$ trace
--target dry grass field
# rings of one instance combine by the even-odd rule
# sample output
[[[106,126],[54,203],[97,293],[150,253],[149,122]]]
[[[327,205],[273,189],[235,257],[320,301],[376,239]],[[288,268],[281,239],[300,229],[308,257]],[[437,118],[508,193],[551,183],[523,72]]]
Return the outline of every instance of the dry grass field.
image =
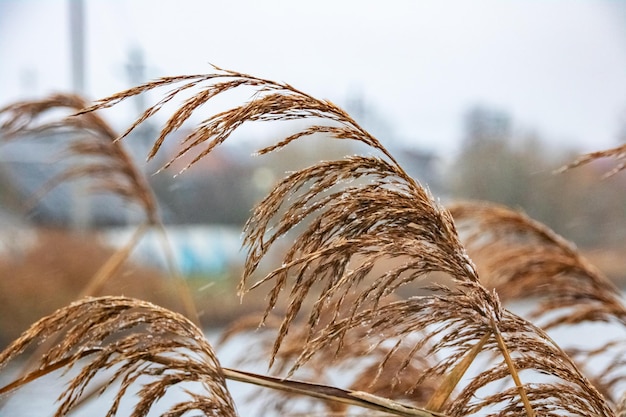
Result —
[[[25,256],[34,260],[19,267],[4,259],[1,264],[2,296],[31,304],[27,314],[41,317],[0,352],[0,368],[16,361],[26,364],[18,377],[0,387],[0,396],[7,395],[32,381],[63,369],[66,385],[53,407],[56,416],[68,415],[105,391],[114,398],[102,408],[102,415],[117,416],[122,402],[131,400],[131,416],[146,416],[168,392],[179,391],[180,400],[167,406],[166,416],[200,415],[229,416],[238,415],[226,379],[263,387],[259,415],[270,409],[287,416],[297,395],[309,404],[304,415],[503,416],[625,416],[626,309],[621,290],[573,244],[518,210],[488,202],[466,201],[444,206],[402,168],[387,148],[334,103],[311,96],[291,85],[214,67],[214,73],[162,78],[91,103],[66,95],[1,108],[3,139],[18,141],[21,133],[60,128],[81,133],[67,148],[77,163],[53,181],[93,178],[95,191],[117,194],[143,210],[145,221],[125,247],[113,253],[49,231]],[[247,257],[236,289],[186,281],[173,269],[164,279],[127,263],[136,240],[150,227],[166,233],[151,189],[123,148],[130,131],[176,102],[147,156],[150,160],[158,155],[170,134],[188,122],[194,124],[163,171],[185,156],[190,167],[220,145],[245,123],[300,121],[309,125],[257,151],[260,156],[287,148],[292,142],[322,140],[355,141],[367,149],[365,153],[293,167],[253,209],[243,231]],[[226,341],[243,334],[254,334],[238,369],[224,367],[202,330],[213,316],[231,320],[222,306],[241,296],[241,310],[224,333]],[[103,111],[129,98],[165,88],[160,100],[149,107],[124,133],[115,133],[102,118]],[[551,332],[608,323],[619,329],[597,344],[557,345]],[[248,91],[249,99],[240,105],[203,116],[198,123],[191,120],[211,99],[240,90]],[[588,155],[572,163],[569,169],[601,157],[618,158],[617,173],[625,153],[623,147]],[[531,299],[533,308],[524,317],[507,309],[508,304]],[[54,121],[39,118],[50,109],[65,109],[71,115]],[[244,367],[255,360],[269,365],[267,373],[251,372]],[[55,297],[27,298],[35,285]],[[11,311],[2,311],[1,320],[6,321]],[[336,385],[338,372],[343,378],[341,386]],[[263,309],[250,316],[262,301]]]

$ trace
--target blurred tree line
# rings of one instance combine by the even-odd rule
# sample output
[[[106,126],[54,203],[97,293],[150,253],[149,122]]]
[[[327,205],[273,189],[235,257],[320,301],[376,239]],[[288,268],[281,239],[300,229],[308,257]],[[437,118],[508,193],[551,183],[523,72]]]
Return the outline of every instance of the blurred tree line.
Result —
[[[390,149],[410,175],[431,189],[432,193],[443,200],[466,199],[488,200],[522,210],[582,247],[617,246],[626,239],[626,176],[618,175],[605,180],[601,177],[609,168],[599,163],[560,173],[554,171],[576,159],[580,152],[573,149],[559,149],[547,144],[537,133],[515,129],[513,121],[506,113],[491,109],[476,107],[467,112],[460,150],[456,155],[437,156],[419,150],[419,142],[411,147],[398,141],[390,142]],[[152,175],[157,168],[148,166],[146,173],[158,200],[166,224],[195,224],[216,223],[242,226],[255,203],[265,196],[273,184],[287,173],[322,160],[327,160],[365,151],[355,143],[324,138],[309,138],[291,144],[279,152],[257,157],[248,156],[264,142],[244,145],[235,139],[218,148],[190,170],[174,178],[177,168]],[[20,200],[28,199],[16,178],[23,179],[25,174],[14,175],[19,167],[0,164],[0,212],[16,212]],[[41,205],[28,217],[36,224],[65,227],[69,216],[46,215]],[[123,216],[93,219],[92,227],[114,226],[130,220]],[[266,142],[271,143],[290,134],[277,128]],[[61,202],[47,205],[59,210],[63,209]],[[172,152],[176,151],[177,138],[171,138]],[[107,213],[118,213],[118,209],[111,208]],[[451,161],[438,165],[438,160]],[[172,155],[162,155],[165,161]],[[138,158],[143,159],[143,149]],[[385,133],[379,133],[382,141]]]
[[[584,247],[617,246],[626,239],[626,176],[619,175],[606,179],[601,178],[610,168],[599,163],[559,173],[558,168],[574,161],[581,153],[575,149],[559,148],[545,140],[536,132],[514,128],[514,120],[504,112],[476,106],[466,114],[460,149],[457,155],[438,156],[419,151],[419,146],[409,147],[396,141],[391,150],[409,174],[431,189],[432,193],[443,200],[470,199],[488,200],[522,210],[532,217],[548,225],[558,233]],[[242,224],[247,218],[253,205],[266,195],[274,183],[291,171],[318,162],[364,151],[355,143],[322,138],[311,138],[291,144],[278,152],[258,157],[247,156],[255,147],[220,147],[201,164],[175,179],[167,175],[158,175],[151,178],[153,186],[170,216],[165,216],[171,223],[184,222],[197,223],[212,222]],[[270,141],[290,134],[279,131]],[[446,164],[437,164],[436,160],[448,160]]]
[[[464,134],[460,151],[445,174],[448,191],[453,197],[488,200],[522,210],[535,219],[548,225],[560,234],[582,246],[591,247],[619,245],[626,236],[626,179],[622,174],[604,180],[602,176],[610,169],[601,162],[563,172],[555,172],[561,167],[572,162],[580,155],[575,149],[559,149],[549,144],[534,132],[515,131],[510,117],[505,113],[490,109],[475,107],[466,114]]]

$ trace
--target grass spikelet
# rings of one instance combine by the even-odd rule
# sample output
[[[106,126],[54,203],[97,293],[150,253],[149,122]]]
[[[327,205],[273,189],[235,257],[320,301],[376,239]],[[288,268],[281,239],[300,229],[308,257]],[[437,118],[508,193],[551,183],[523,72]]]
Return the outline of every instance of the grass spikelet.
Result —
[[[626,145],[621,145],[616,147],[600,151],[592,152],[581,156],[571,163],[561,168],[556,172],[562,172],[581,166],[585,165],[597,160],[607,158],[614,159],[616,163],[615,167],[610,170],[603,175],[604,179],[610,177],[622,171],[626,168]]]

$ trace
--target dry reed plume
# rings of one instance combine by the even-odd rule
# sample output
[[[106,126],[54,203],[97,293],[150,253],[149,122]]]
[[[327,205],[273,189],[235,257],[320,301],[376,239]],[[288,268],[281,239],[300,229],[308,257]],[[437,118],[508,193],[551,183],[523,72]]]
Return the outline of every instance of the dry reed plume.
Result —
[[[373,155],[348,156],[342,159],[320,162],[287,175],[255,208],[244,230],[248,254],[240,287],[241,294],[269,286],[267,311],[259,320],[275,330],[267,358],[288,379],[309,365],[313,370],[354,359],[355,355],[370,354],[376,363],[364,373],[372,378],[348,390],[221,369],[199,333],[186,322],[180,335],[178,320],[157,307],[141,307],[140,312],[149,312],[149,319],[142,319],[149,330],[156,333],[155,342],[122,335],[120,341],[99,345],[116,330],[127,330],[130,323],[123,314],[108,315],[120,303],[132,312],[141,302],[115,298],[82,301],[46,319],[56,324],[51,331],[71,326],[66,343],[42,357],[42,365],[72,365],[85,358],[80,375],[89,375],[114,362],[131,371],[123,382],[135,382],[136,370],[151,370],[156,361],[154,389],[140,390],[140,404],[152,404],[165,390],[181,380],[176,372],[189,359],[194,379],[203,379],[218,399],[205,399],[226,415],[233,409],[223,388],[222,376],[320,399],[402,415],[439,416],[496,415],[504,416],[567,415],[614,416],[617,411],[581,372],[572,359],[537,326],[503,308],[497,292],[485,287],[458,234],[452,214],[432,198],[428,191],[408,175],[381,143],[358,125],[347,113],[328,101],[319,100],[286,84],[217,68],[214,74],[162,78],[100,100],[79,114],[88,114],[157,88],[171,87],[166,96],[143,113],[122,138],[181,94],[196,90],[167,120],[148,156],[155,157],[169,134],[190,120],[191,115],[213,98],[241,88],[252,90],[252,99],[241,105],[215,114],[199,122],[183,141],[180,151],[163,167],[167,168],[186,153],[195,153],[188,167],[200,160],[246,122],[305,120],[312,125],[258,151],[259,155],[277,151],[294,141],[323,135],[340,140],[355,140],[368,146]],[[449,275],[455,287],[429,287],[428,292],[405,299],[395,297],[397,288],[419,281],[434,271]],[[291,245],[271,272],[252,283],[260,264],[277,242],[285,236]],[[0,365],[6,362],[43,328],[36,326],[0,357]],[[375,265],[386,260],[399,261],[382,274],[372,274]],[[65,393],[70,405],[86,381],[80,380]],[[86,305],[85,321],[78,321],[71,312]],[[602,304],[604,292],[580,293]],[[276,318],[269,313],[284,301],[285,311]],[[379,385],[386,398],[355,390],[374,391]],[[209,365],[194,360],[200,351],[209,359]],[[594,291],[603,286],[586,277]],[[538,227],[536,234],[553,237]],[[161,336],[166,332],[174,336],[173,341]],[[562,302],[572,303],[566,294]],[[166,356],[167,347],[175,351]],[[418,391],[425,383],[429,389]],[[557,241],[550,243],[562,250]],[[388,389],[402,387],[400,392]]]
[[[550,316],[549,321],[541,325],[546,329],[565,324],[577,324],[586,320],[597,321],[616,320],[626,325],[626,308],[621,301],[621,294],[615,285],[581,255],[575,246],[542,224],[521,213],[500,205],[484,202],[463,202],[448,206],[461,232],[463,243],[472,257],[478,264],[482,282],[489,287],[494,288],[503,299],[541,297],[541,302],[531,317]],[[574,312],[569,307],[576,307]]]
[[[522,213],[497,204],[482,202],[462,202],[447,206],[456,222],[466,248],[476,262],[483,284],[495,289],[504,300],[537,299],[536,306],[528,317],[547,331],[564,326],[572,327],[587,322],[614,323],[622,326],[626,325],[626,311],[620,290],[596,268],[581,255],[574,245],[545,226]],[[622,394],[620,388],[626,380],[626,342],[622,335],[616,334],[601,346],[576,347],[575,354],[576,361],[610,400],[616,404]],[[600,368],[586,367],[592,358],[601,354],[613,358]]]
[[[120,143],[116,141],[118,134],[95,112],[87,113],[77,117],[72,114],[86,107],[88,103],[79,96],[71,94],[55,94],[47,98],[36,101],[19,102],[0,108],[0,120],[4,119],[0,125],[0,131],[4,140],[13,140],[51,131],[59,131],[67,134],[66,158],[73,158],[67,169],[47,183],[36,198],[41,198],[47,191],[63,182],[88,178],[92,180],[90,191],[96,192],[110,193],[121,197],[141,207],[148,223],[154,225],[160,223],[156,201],[150,188],[136,165]],[[58,110],[66,110],[66,116],[50,121],[45,119],[46,114],[54,114]]]
[[[15,384],[0,388],[0,394],[31,380],[61,369],[81,368],[73,376],[68,375],[67,389],[59,398],[59,405],[54,417],[63,416],[79,405],[85,392],[94,387],[98,388],[100,394],[110,389],[115,391],[115,397],[108,410],[103,410],[103,415],[115,416],[120,403],[126,396],[137,395],[138,399],[133,408],[133,415],[146,415],[172,387],[182,386],[189,399],[171,406],[162,416],[181,416],[194,409],[207,415],[232,416],[236,415],[218,360],[203,334],[192,322],[180,315],[146,302],[120,297],[109,296],[100,298],[88,298],[72,304],[40,320],[0,354],[0,367],[21,353],[30,345],[60,335],[62,340],[43,355],[34,369]],[[194,382],[200,382],[201,389],[196,385],[189,385]]]
[[[137,229],[129,241],[105,262],[79,296],[98,295],[106,282],[118,271],[149,227],[155,227],[163,232],[163,226],[154,194],[143,174],[125,149],[122,143],[117,140],[119,136],[111,126],[95,112],[74,114],[87,106],[87,101],[78,95],[57,93],[44,99],[19,102],[0,108],[0,133],[5,141],[24,139],[35,137],[44,133],[57,132],[63,133],[65,141],[63,160],[68,166],[61,173],[51,178],[32,199],[34,202],[44,197],[47,192],[64,182],[79,180],[89,180],[87,191],[115,195],[137,206],[142,210],[145,220]],[[187,315],[197,321],[197,313],[184,284],[178,278],[176,290],[179,294]],[[170,256],[164,231],[163,236],[166,254]],[[177,275],[176,271],[172,268],[173,276]]]
[[[71,94],[55,94],[42,100],[17,102],[0,109],[1,124],[0,129],[3,140],[7,141],[23,139],[49,132],[62,132],[66,140],[64,160],[68,162],[67,167],[59,174],[51,178],[36,195],[32,197],[29,206],[43,197],[53,188],[64,182],[89,179],[89,191],[96,193],[107,193],[117,195],[141,207],[146,219],[146,225],[161,225],[154,195],[139,170],[121,144],[115,140],[118,135],[103,118],[94,112],[75,117],[71,115],[88,105],[84,98]],[[85,290],[84,295],[96,295],[103,285],[114,273],[129,254],[145,227],[140,227],[137,234],[126,247],[111,258],[94,277],[93,281]],[[61,118],[54,113],[60,110],[66,113]],[[49,114],[55,116],[51,121],[45,118]]]

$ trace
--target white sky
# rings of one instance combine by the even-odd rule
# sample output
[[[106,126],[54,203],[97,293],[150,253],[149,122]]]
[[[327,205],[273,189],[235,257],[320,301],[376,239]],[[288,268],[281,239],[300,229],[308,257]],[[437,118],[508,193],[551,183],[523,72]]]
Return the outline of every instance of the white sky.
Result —
[[[393,130],[373,131],[383,141],[397,139],[442,153],[454,152],[462,135],[462,116],[471,105],[481,104],[508,112],[519,127],[533,129],[548,140],[593,151],[615,145],[620,126],[626,125],[626,1],[538,0],[409,0],[405,1],[335,0],[298,1],[256,0],[228,1],[86,0],[87,95],[95,100],[130,86],[124,68],[132,47],[144,49],[148,78],[210,71],[208,63],[290,83],[300,89],[343,106],[357,92]],[[0,106],[25,95],[32,96],[71,88],[68,16],[69,0],[0,0]]]

